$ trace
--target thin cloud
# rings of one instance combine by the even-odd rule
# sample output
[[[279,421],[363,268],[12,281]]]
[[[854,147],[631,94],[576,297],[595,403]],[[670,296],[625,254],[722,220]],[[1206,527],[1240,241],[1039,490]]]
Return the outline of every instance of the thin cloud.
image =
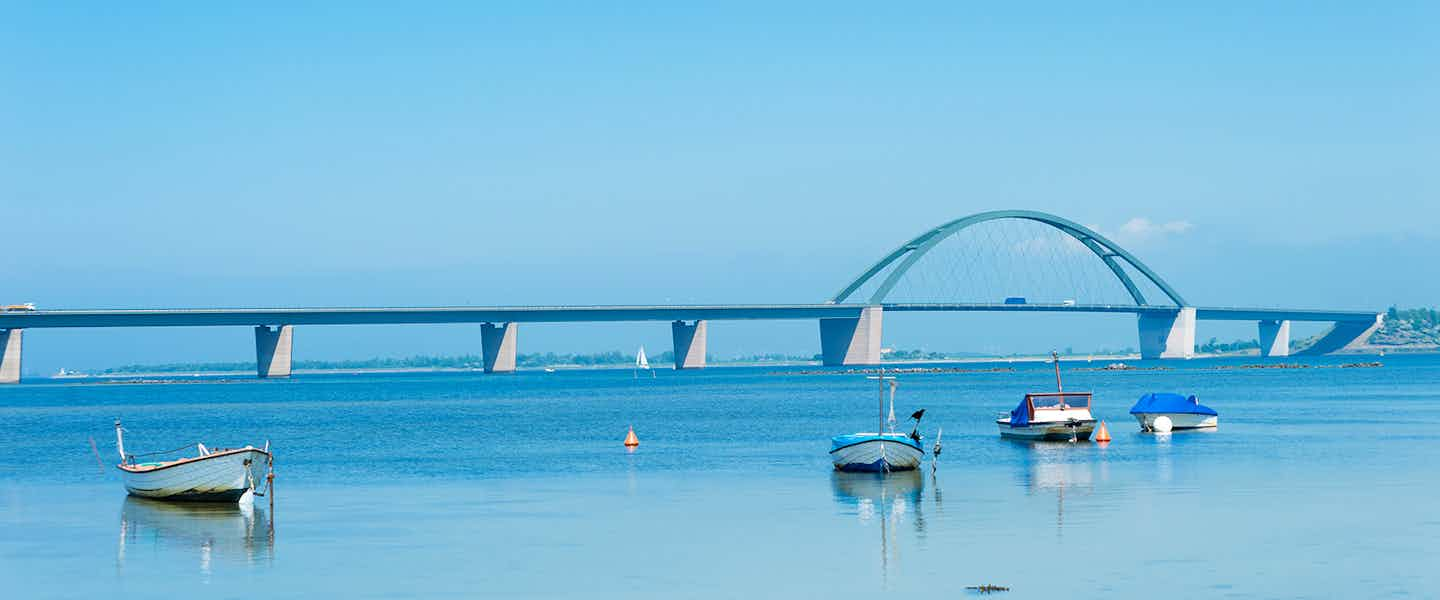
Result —
[[[1119,233],[1116,237],[1122,240],[1133,242],[1143,242],[1154,238],[1181,235],[1191,230],[1194,226],[1191,222],[1184,220],[1178,220],[1161,223],[1156,223],[1145,217],[1133,217],[1120,226]]]

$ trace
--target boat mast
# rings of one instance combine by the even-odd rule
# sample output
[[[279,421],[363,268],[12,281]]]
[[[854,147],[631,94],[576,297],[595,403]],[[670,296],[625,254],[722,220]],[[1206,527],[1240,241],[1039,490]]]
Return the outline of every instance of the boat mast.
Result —
[[[894,428],[896,423],[895,408],[895,394],[898,384],[896,380],[892,378],[889,382],[889,410],[886,421],[889,433],[894,433]]]
[[[877,435],[883,435],[885,419],[885,409],[884,396],[885,380],[883,366],[879,370],[878,382],[879,416],[877,426]]]
[[[1057,392],[1063,393],[1063,386],[1062,384],[1059,366],[1058,352],[1052,350],[1052,354],[1057,386]]]

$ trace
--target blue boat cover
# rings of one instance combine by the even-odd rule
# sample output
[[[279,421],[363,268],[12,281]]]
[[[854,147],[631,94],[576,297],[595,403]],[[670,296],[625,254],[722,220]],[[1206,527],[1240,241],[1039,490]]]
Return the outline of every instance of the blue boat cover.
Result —
[[[1029,413],[1028,398],[1022,400],[1016,408],[1010,412],[1010,427],[1028,427],[1029,423]]]
[[[1141,397],[1137,403],[1129,410],[1130,414],[1147,413],[1174,413],[1219,416],[1216,411],[1206,406],[1199,404],[1196,396],[1192,395],[1187,398],[1178,394],[1168,393],[1150,393]]]
[[[917,449],[922,449],[918,442],[916,442],[903,433],[886,433],[882,435],[868,434],[853,434],[841,435],[832,437],[832,452],[843,447],[849,446],[867,441],[876,440],[881,440],[889,442],[902,443]]]

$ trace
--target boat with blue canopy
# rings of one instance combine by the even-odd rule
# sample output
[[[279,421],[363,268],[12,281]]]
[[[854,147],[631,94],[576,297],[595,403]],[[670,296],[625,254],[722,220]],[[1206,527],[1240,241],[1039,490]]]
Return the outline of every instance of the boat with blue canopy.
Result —
[[[1097,423],[1091,412],[1092,392],[1064,392],[1060,374],[1058,353],[1052,353],[1057,387],[1057,392],[1026,394],[1016,408],[996,420],[1000,435],[1005,438],[1042,441],[1088,441]]]
[[[863,432],[832,437],[832,447],[830,454],[834,468],[839,471],[852,472],[885,472],[913,470],[919,468],[924,454],[918,427],[925,410],[921,409],[910,415],[915,422],[915,427],[908,435],[895,431],[894,395],[897,384],[894,377],[885,377],[882,369],[879,377],[867,377],[879,380],[879,421],[876,432]],[[890,391],[890,402],[888,420],[885,409],[885,390],[888,384]]]
[[[1218,412],[1199,403],[1195,395],[1185,396],[1173,393],[1147,393],[1128,411],[1136,417],[1143,431],[1156,431],[1155,420],[1160,417],[1167,417],[1171,424],[1170,428],[1175,430],[1188,429],[1214,428],[1218,426]]]

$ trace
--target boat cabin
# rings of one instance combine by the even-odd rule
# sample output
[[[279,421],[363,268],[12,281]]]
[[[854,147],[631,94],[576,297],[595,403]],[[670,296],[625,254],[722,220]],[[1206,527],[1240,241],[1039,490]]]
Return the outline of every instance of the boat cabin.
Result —
[[[1084,411],[1088,413],[1091,406],[1092,392],[1052,392],[1050,393],[1026,393],[1024,400],[1012,413],[1010,422],[1015,425],[1019,425],[1035,421],[1051,421],[1068,417],[1064,411]]]

